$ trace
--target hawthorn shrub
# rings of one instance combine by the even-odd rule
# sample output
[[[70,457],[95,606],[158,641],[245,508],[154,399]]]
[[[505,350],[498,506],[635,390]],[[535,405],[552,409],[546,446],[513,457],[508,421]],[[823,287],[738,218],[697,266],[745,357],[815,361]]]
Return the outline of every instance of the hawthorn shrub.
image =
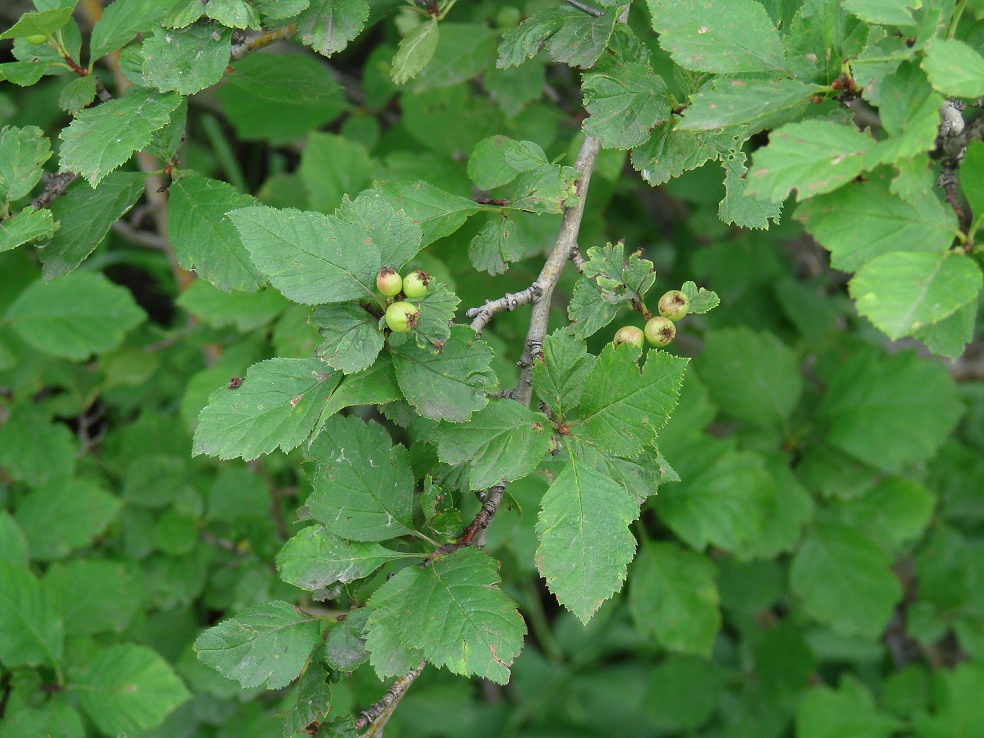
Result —
[[[984,370],[975,330],[982,283],[978,234],[984,215],[984,4],[974,0],[514,0],[114,0],[38,0],[6,4],[0,76],[0,722],[1,738],[371,736],[701,736],[707,738],[934,738],[984,735]]]

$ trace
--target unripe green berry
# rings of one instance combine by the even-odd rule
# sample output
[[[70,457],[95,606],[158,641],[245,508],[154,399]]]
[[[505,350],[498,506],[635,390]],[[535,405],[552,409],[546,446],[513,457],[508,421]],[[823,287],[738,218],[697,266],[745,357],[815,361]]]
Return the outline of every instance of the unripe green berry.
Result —
[[[495,20],[496,27],[500,29],[507,29],[518,25],[522,17],[520,9],[516,7],[507,5],[499,8],[498,12],[496,13]]]
[[[377,288],[382,295],[389,297],[395,296],[401,292],[403,288],[403,281],[399,274],[393,269],[389,267],[382,268],[377,277]]]
[[[645,339],[643,330],[635,326],[623,326],[615,333],[614,342],[617,345],[627,343],[635,346],[639,348],[643,348]]]
[[[663,294],[658,302],[657,308],[661,316],[668,318],[673,321],[678,321],[688,314],[689,310],[689,300],[685,294],[678,290],[671,290]]]
[[[396,333],[404,333],[408,332],[417,325],[419,314],[417,307],[405,301],[400,301],[392,304],[388,307],[385,316],[386,323],[390,330]]]
[[[676,330],[673,322],[667,318],[662,316],[657,316],[650,319],[645,328],[645,336],[649,343],[658,347],[663,347],[667,345],[674,339]]]
[[[34,34],[25,37],[25,40],[29,43],[36,45],[45,44],[48,40],[48,36],[45,34]]]
[[[412,299],[416,299],[424,297],[428,290],[430,279],[429,275],[421,270],[416,270],[404,278],[403,283],[403,292],[406,297]]]

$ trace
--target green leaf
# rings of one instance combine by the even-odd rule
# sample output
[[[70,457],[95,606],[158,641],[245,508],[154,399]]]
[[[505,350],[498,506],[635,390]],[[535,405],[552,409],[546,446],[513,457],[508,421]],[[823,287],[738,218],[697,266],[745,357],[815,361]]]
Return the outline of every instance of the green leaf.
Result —
[[[965,347],[973,338],[978,305],[973,301],[966,304],[948,317],[937,323],[916,330],[913,335],[917,339],[925,344],[930,351],[937,355],[946,357],[954,360],[964,353]]]
[[[413,648],[403,636],[399,621],[407,604],[407,594],[414,580],[411,576],[401,572],[389,579],[374,592],[367,603],[371,613],[365,630],[366,638],[366,648],[370,655],[370,661],[378,677],[382,679],[404,674],[412,668],[416,668],[423,658],[422,651],[418,648]]]
[[[93,27],[90,42],[90,59],[94,61],[99,59],[129,43],[137,34],[147,32],[176,6],[179,0],[130,0],[126,2],[114,2],[107,6],[99,19]]]
[[[384,428],[375,422],[367,423],[355,416],[333,416],[326,422],[323,430],[310,446],[309,455],[313,462],[311,480],[314,490],[306,503],[308,514],[325,525],[336,535],[355,541],[383,541],[413,533],[413,478],[405,472],[410,467],[409,455],[402,445],[395,446]]]
[[[79,444],[71,430],[63,423],[53,422],[37,407],[20,405],[12,408],[3,426],[0,426],[0,462],[11,479],[37,487],[52,481],[72,476],[76,467],[76,457],[79,453]]]
[[[33,126],[19,128],[5,125],[0,131],[0,205],[19,199],[28,194],[39,181],[43,172],[42,166],[52,155],[50,143],[40,128]]]
[[[5,220],[0,220],[0,253],[10,250],[37,238],[50,235],[55,231],[56,225],[50,209],[36,210],[29,205]]]
[[[850,293],[857,303],[858,312],[870,320],[893,340],[912,334],[921,328],[941,321],[969,302],[977,302],[983,278],[980,269],[971,258],[959,252],[948,252],[942,255],[910,252],[891,252],[866,262],[850,282]]]
[[[753,197],[747,194],[747,170],[744,153],[740,152],[736,155],[722,158],[722,165],[725,170],[725,181],[726,195],[719,205],[718,216],[722,222],[746,228],[768,229],[770,219],[777,225],[779,221],[782,205]]]
[[[324,105],[334,104],[341,93],[341,87],[316,59],[298,55],[268,54],[252,54],[232,63],[234,73],[226,75],[223,87],[231,87],[241,92],[244,98],[257,98],[281,104],[296,105],[301,97],[306,104],[312,103]],[[313,133],[308,142],[309,146],[324,134]]]
[[[655,439],[657,431],[664,426],[677,402],[683,377],[688,360],[658,351],[649,350],[643,369],[639,370],[637,363],[639,352],[627,344],[617,346],[607,345],[586,377],[581,399],[581,415],[585,432],[602,446],[615,454],[630,457],[638,453]]]
[[[573,294],[568,306],[568,314],[571,321],[571,334],[577,339],[582,340],[591,336],[612,322],[618,313],[618,307],[604,299],[604,293],[602,289],[593,279],[579,279],[575,284]]]
[[[321,416],[323,406],[341,380],[340,372],[325,371],[326,365],[318,359],[297,359],[275,358],[253,365],[248,371],[241,385],[235,389],[221,388],[212,394],[207,405],[201,412],[194,437],[193,455],[205,454],[225,459],[240,457],[248,461],[278,448],[288,451],[298,446],[310,436]]]
[[[591,117],[584,121],[585,134],[598,137],[605,148],[629,149],[644,142],[648,136],[648,132],[659,122],[666,121],[670,117],[671,97],[662,78],[652,72],[647,64],[625,62],[605,71],[586,74],[582,83],[585,106]]]
[[[63,196],[54,201],[50,210],[60,225],[53,238],[40,250],[44,279],[51,280],[73,271],[101,244],[109,232],[112,225],[134,206],[144,191],[145,174],[132,172],[114,172],[106,177],[96,190],[80,181],[72,185]]]
[[[469,256],[475,269],[494,275],[503,273],[508,269],[507,264],[524,259],[527,253],[527,239],[516,221],[504,212],[501,216],[493,215],[471,242],[469,249]]]
[[[806,690],[796,710],[796,735],[802,738],[887,738],[896,735],[901,726],[898,720],[878,710],[870,694],[863,684],[850,674],[845,674],[841,679],[839,689],[835,691],[824,685]]]
[[[587,251],[587,258],[581,268],[584,276],[594,280],[602,288],[602,299],[607,303],[616,304],[642,300],[656,280],[653,262],[642,258],[638,253],[632,253],[626,261],[624,253],[624,244],[620,242],[614,245],[610,243],[603,247],[590,247]]]
[[[0,510],[0,560],[16,566],[26,567],[28,563],[28,557],[27,540],[12,516],[7,510]]]
[[[302,42],[324,56],[329,56],[346,48],[349,42],[356,38],[364,26],[369,14],[369,3],[365,0],[312,0],[311,4],[297,16],[298,35]]]
[[[565,207],[571,206],[576,200],[574,193],[574,184],[580,176],[575,168],[550,164],[521,174],[510,189],[508,201],[510,208],[536,213],[562,213]]]
[[[797,199],[802,200],[837,189],[855,178],[865,166],[865,155],[876,143],[871,137],[844,125],[823,121],[806,121],[786,125],[771,133],[768,146],[757,150],[753,156],[753,167],[749,175],[748,194],[762,196],[776,202],[784,200],[793,188],[797,190]]]
[[[639,630],[649,634],[668,650],[710,657],[715,637],[721,625],[719,606],[720,598],[716,583],[717,567],[709,558],[670,542],[656,542],[643,546],[632,568],[629,590],[629,610]]]
[[[706,337],[704,350],[696,364],[700,375],[707,385],[713,400],[721,409],[730,414],[759,425],[781,425],[789,419],[799,400],[803,384],[802,376],[796,355],[771,333],[756,333],[745,327],[709,332]]]
[[[97,93],[96,76],[91,74],[84,77],[77,77],[68,81],[62,88],[58,100],[59,107],[70,115],[74,115],[79,111],[92,103]]]
[[[576,22],[578,11],[562,6],[555,8],[550,8],[535,14],[504,34],[499,47],[499,55],[496,68],[505,69],[518,66],[528,59],[534,57],[543,47],[547,39],[565,22]]]
[[[81,174],[95,187],[108,174],[127,161],[134,151],[145,148],[151,142],[153,132],[162,129],[170,120],[171,114],[179,105],[182,99],[177,93],[161,93],[134,85],[129,88],[124,96],[79,112],[72,123],[61,132],[60,167]]]
[[[639,507],[632,495],[608,476],[586,464],[573,454],[568,463],[555,479],[543,497],[536,528],[540,543],[536,555],[536,564],[548,587],[562,605],[575,614],[585,624],[606,599],[619,590],[625,578],[627,566],[635,554],[636,542],[628,527],[639,515]]]
[[[36,281],[23,291],[7,311],[6,318],[23,339],[38,350],[51,355],[80,361],[95,353],[102,353],[119,347],[128,332],[146,319],[146,314],[136,303],[128,290],[112,283],[101,276],[90,272],[78,272],[63,276],[49,283]]]
[[[711,86],[704,87],[691,97],[690,103],[677,127],[678,130],[714,130],[729,126],[747,124],[758,130],[775,127],[800,116],[806,109],[816,91],[814,86],[790,79],[776,80],[751,80],[728,78],[714,79]]]
[[[490,401],[484,409],[476,413],[467,424],[442,423],[430,437],[437,444],[441,460],[452,465],[469,463],[469,482],[471,489],[487,489],[502,480],[509,481],[522,478],[535,470],[550,448],[550,420],[541,413],[533,412],[516,402],[502,399]]]
[[[42,708],[35,709],[31,708],[21,709],[6,719],[0,729],[0,735],[4,738],[49,738],[54,735],[63,738],[86,738],[86,727],[78,711],[66,704],[49,700]]]
[[[535,170],[550,163],[541,147],[536,143],[529,141],[519,141],[503,135],[498,135],[482,140],[476,145],[469,158],[467,167],[468,175],[478,188],[487,190],[499,187],[514,181],[520,173]]]
[[[41,584],[25,567],[0,560],[0,659],[7,668],[44,665],[57,667],[61,658],[64,637],[62,619]]]
[[[302,153],[298,173],[308,193],[309,206],[324,213],[332,213],[344,202],[346,193],[357,192],[370,185],[373,165],[372,159],[364,146],[339,135],[312,131]]]
[[[130,572],[127,565],[116,561],[78,559],[63,563],[58,563],[48,567],[43,584],[54,601],[59,603],[67,634],[71,636],[123,630],[142,607],[142,599],[134,594],[139,591],[139,585]]]
[[[413,86],[415,91],[423,91],[450,86],[474,79],[491,68],[495,59],[499,34],[483,22],[450,22],[445,20],[440,23],[440,36],[438,45],[430,62],[416,80]]]
[[[119,499],[92,482],[78,479],[62,479],[47,484],[33,491],[22,500],[16,509],[15,518],[27,538],[32,559],[43,560],[63,558],[73,551],[88,545],[98,536],[102,534],[118,513],[122,505]]]
[[[331,686],[328,682],[328,670],[319,663],[310,663],[301,676],[298,682],[294,706],[283,715],[283,726],[284,735],[290,736],[303,733],[308,726],[324,720],[331,708]]]
[[[824,398],[818,410],[818,419],[829,427],[828,441],[852,456],[885,471],[898,472],[907,465],[931,458],[956,423],[962,412],[953,383],[943,365],[920,360],[914,353],[905,352],[890,356],[881,356],[872,352],[860,351],[846,361],[840,364],[830,378]]]
[[[681,67],[698,71],[732,74],[742,72],[784,72],[786,65],[779,35],[761,4],[752,0],[649,0],[648,4],[652,15],[654,29],[660,34],[659,43]]]
[[[403,84],[417,76],[428,64],[433,57],[438,45],[440,34],[437,18],[432,18],[428,21],[422,22],[401,40],[397,52],[392,61],[391,78],[395,84]]]
[[[397,382],[392,361],[389,354],[383,352],[370,368],[355,374],[346,375],[326,403],[321,417],[325,418],[346,407],[361,405],[381,405],[398,400],[403,397]]]
[[[949,248],[957,232],[957,222],[953,211],[929,191],[916,202],[907,202],[890,193],[888,177],[874,176],[867,181],[851,184],[832,193],[811,199],[799,206],[795,218],[804,222],[806,228],[831,254],[831,266],[842,271],[856,271],[866,262],[883,254],[900,251],[940,254]]]
[[[45,73],[48,65],[47,62],[40,61],[14,62],[8,62],[0,64],[0,81],[6,80],[23,87],[30,87],[37,83]]]
[[[460,299],[448,290],[447,286],[431,277],[427,293],[423,298],[414,298],[406,300],[418,308],[418,322],[413,331],[418,347],[433,350],[441,350],[451,335],[451,327]]]
[[[984,717],[979,702],[979,696],[984,683],[984,670],[978,662],[965,661],[956,665],[953,670],[943,670],[933,675],[934,715],[917,714],[914,721],[917,735],[921,738],[949,738],[954,735],[969,738],[984,729]]]
[[[154,651],[145,646],[122,644],[108,647],[98,655],[80,681],[79,698],[83,710],[102,731],[111,735],[128,732],[142,732],[160,725],[169,713],[190,698],[188,691],[167,662]]]
[[[968,146],[961,165],[960,184],[971,208],[974,220],[973,228],[980,228],[984,220],[984,142],[972,141]]]
[[[270,690],[283,688],[299,676],[313,650],[320,641],[320,625],[317,620],[285,602],[277,600],[252,606],[240,611],[236,618],[227,619],[203,632],[193,644],[200,661],[228,678],[237,680],[245,688],[264,686]]]
[[[631,156],[631,164],[642,176],[645,181],[654,186],[662,184],[719,156],[719,145],[727,140],[736,145],[733,132],[694,132],[675,129],[679,117],[671,120],[657,125],[652,131],[647,141],[633,150]]]
[[[0,40],[23,38],[34,35],[40,35],[51,36],[65,25],[72,16],[73,7],[47,9],[39,12],[31,12],[23,13],[13,25],[0,35]]]
[[[230,28],[242,29],[249,28],[259,31],[261,27],[259,13],[252,5],[243,0],[211,0],[204,11],[207,16]]]
[[[776,491],[775,482],[767,470],[761,455],[747,451],[736,451],[726,442],[705,438],[696,441],[673,457],[673,463],[682,481],[662,488],[656,507],[659,516],[685,543],[698,550],[703,550],[710,544],[744,557],[753,554],[758,540],[774,507]]]
[[[872,24],[910,26],[915,25],[910,8],[919,8],[922,4],[921,0],[844,0],[844,6],[860,19]]]
[[[390,588],[402,590],[398,628],[406,647],[419,650],[427,660],[456,674],[482,677],[499,684],[508,682],[510,675],[509,667],[521,649],[526,628],[514,602],[499,589],[498,563],[476,549],[466,547],[434,560],[427,568],[407,567],[381,588],[379,594]],[[374,605],[376,598],[375,594],[368,604]]]
[[[279,210],[265,206],[254,206],[228,212],[257,269],[268,276],[272,284],[292,301],[310,305],[344,302],[355,299],[376,297],[375,280],[381,266],[378,248],[364,243],[369,236],[362,228],[339,218],[290,208]],[[353,249],[352,244],[365,244]]]
[[[984,57],[965,42],[953,39],[935,38],[926,47],[922,67],[926,72],[933,87],[945,95],[968,98],[974,98],[984,95]]]
[[[201,176],[191,171],[183,171],[171,182],[168,212],[168,235],[179,264],[185,269],[195,271],[198,276],[224,291],[254,291],[262,284],[263,279],[251,262],[248,252],[241,242],[231,219],[227,214],[231,211],[251,205],[254,199],[239,192],[230,184]]]
[[[881,542],[893,552],[909,541],[917,539],[924,531],[931,517],[936,500],[933,494],[920,483],[899,477],[889,477],[858,496],[847,500],[836,500],[831,508],[838,521],[864,529],[866,534]]]
[[[335,369],[347,373],[359,372],[372,365],[384,345],[384,336],[378,325],[379,320],[362,306],[352,302],[318,306],[313,312],[309,321],[317,329],[324,340],[317,352],[320,357]]]
[[[276,565],[282,580],[306,590],[314,591],[326,588],[337,582],[347,583],[366,577],[388,561],[420,555],[393,551],[373,542],[354,542],[339,537],[323,526],[310,526],[297,533],[285,544],[276,557]]]
[[[397,346],[390,346],[398,383],[406,398],[423,417],[454,422],[466,422],[474,411],[482,409],[488,403],[487,394],[498,387],[498,379],[489,367],[493,357],[491,349],[483,342],[476,339],[474,331],[467,327],[457,326],[451,329],[451,334],[442,351],[436,354],[418,347],[414,342],[406,341]]]
[[[659,486],[667,481],[680,481],[679,477],[655,447],[644,450],[642,454],[631,458],[615,456],[588,444],[582,444],[575,452],[587,464],[609,477],[633,495],[639,504],[656,493]]]
[[[365,233],[362,244],[377,248],[380,254],[381,264],[399,270],[420,251],[421,228],[408,217],[404,212],[397,210],[377,190],[368,190],[359,194],[355,200],[344,199],[338,211],[338,217],[359,227]]]
[[[234,326],[241,332],[245,333],[269,324],[282,314],[289,303],[278,292],[269,289],[248,293],[239,292],[229,293],[220,291],[204,280],[196,280],[175,300],[176,304],[209,325],[216,327]]]
[[[344,620],[338,623],[328,631],[325,648],[325,657],[329,667],[342,671],[347,671],[368,660],[364,631],[371,611],[365,607],[360,607],[348,613]]]
[[[222,79],[230,59],[232,30],[218,26],[194,24],[183,29],[171,29],[155,28],[153,35],[146,39],[142,48],[143,62],[143,80],[148,86],[155,87],[164,92],[175,91],[183,95],[191,95],[216,84]]]
[[[939,108],[943,101],[942,96],[933,92],[924,74],[915,64],[904,63],[892,74],[886,76],[881,83],[879,99],[879,118],[890,137],[878,144],[872,155],[879,154],[879,161],[888,164],[895,164],[897,160],[918,155],[933,150],[939,124]]]
[[[272,20],[280,20],[292,17],[300,13],[310,6],[310,0],[254,0],[254,3],[264,18]],[[326,0],[322,0],[317,5],[324,5]]]
[[[469,199],[448,193],[423,180],[412,182],[378,182],[375,187],[396,208],[403,211],[416,224],[420,225],[422,231],[421,248],[458,230],[471,215],[482,210],[482,206]]]
[[[558,422],[568,421],[577,414],[586,378],[596,364],[597,358],[588,353],[584,343],[560,332],[555,332],[545,337],[541,355],[536,358],[532,371],[533,385],[538,397],[546,404]]]
[[[815,523],[812,533],[807,536],[794,556],[790,573],[791,589],[801,600],[807,614],[841,633],[875,639],[881,634],[902,594],[901,585],[891,569],[892,558],[873,541],[856,528],[836,523]]]

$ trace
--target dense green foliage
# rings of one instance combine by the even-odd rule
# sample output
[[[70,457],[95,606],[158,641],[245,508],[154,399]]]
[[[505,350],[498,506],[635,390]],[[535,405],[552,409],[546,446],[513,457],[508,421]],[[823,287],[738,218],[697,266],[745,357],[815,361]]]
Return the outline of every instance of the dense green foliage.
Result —
[[[0,32],[0,709],[0,738],[349,736],[523,736],[692,735],[707,738],[970,738],[984,734],[984,380],[974,326],[980,310],[984,171],[984,5],[980,0],[474,0],[37,0]]]

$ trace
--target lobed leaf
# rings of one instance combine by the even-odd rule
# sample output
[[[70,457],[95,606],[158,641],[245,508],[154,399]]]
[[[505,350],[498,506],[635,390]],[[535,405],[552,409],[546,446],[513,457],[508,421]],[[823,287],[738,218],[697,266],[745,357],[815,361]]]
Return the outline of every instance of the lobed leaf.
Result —
[[[684,373],[688,360],[658,351],[650,350],[641,372],[636,363],[640,353],[627,344],[616,346],[610,343],[603,351],[586,377],[581,399],[581,420],[585,432],[602,447],[617,455],[632,457],[655,439],[657,431],[665,425],[678,399]]]
[[[585,75],[582,84],[584,105],[590,116],[584,123],[585,134],[598,137],[605,148],[629,149],[644,142],[650,130],[658,123],[669,119],[672,98],[662,78],[652,72],[647,63],[625,62],[610,69]]]

